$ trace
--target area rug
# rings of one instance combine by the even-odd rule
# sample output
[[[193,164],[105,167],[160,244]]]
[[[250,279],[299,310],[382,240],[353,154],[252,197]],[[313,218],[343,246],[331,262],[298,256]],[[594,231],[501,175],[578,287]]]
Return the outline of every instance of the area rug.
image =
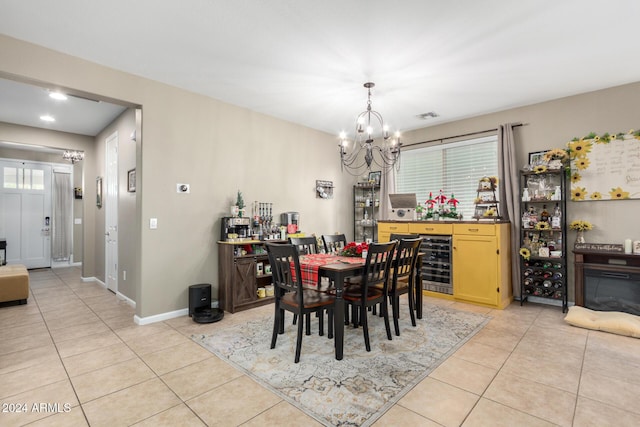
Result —
[[[409,307],[403,306],[400,337],[394,335],[392,341],[387,341],[383,319],[369,315],[371,352],[365,350],[362,329],[345,326],[344,357],[340,362],[335,359],[333,341],[317,333],[317,319],[312,319],[313,335],[303,337],[300,363],[294,364],[295,344],[297,327],[291,324],[291,315],[287,315],[284,334],[278,336],[276,348],[270,349],[273,316],[266,316],[245,323],[226,326],[221,321],[220,328],[210,335],[193,335],[192,339],[326,426],[369,426],[486,324],[490,318],[479,314],[459,311],[439,306],[425,305],[422,319],[417,321],[417,327],[411,327],[407,312]]]

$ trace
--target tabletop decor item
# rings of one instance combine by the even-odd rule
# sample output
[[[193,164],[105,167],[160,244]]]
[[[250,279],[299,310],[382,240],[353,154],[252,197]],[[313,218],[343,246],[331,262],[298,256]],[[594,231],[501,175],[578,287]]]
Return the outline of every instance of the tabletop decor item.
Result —
[[[555,148],[548,151],[542,156],[547,163],[550,170],[558,170],[564,167],[568,166],[568,163],[570,156],[569,152],[565,149],[561,148]]]
[[[575,243],[585,243],[584,232],[593,229],[593,225],[589,221],[583,220],[575,220],[570,223],[569,228],[577,231],[577,235]]]
[[[345,246],[340,255],[350,257],[361,257],[363,252],[368,250],[368,244],[364,242],[358,244],[354,242],[350,242]]]

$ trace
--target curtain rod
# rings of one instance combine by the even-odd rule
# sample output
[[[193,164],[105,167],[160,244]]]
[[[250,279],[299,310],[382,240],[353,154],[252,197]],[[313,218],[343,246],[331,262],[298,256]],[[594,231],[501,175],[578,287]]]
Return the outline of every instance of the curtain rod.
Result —
[[[405,147],[410,147],[419,145],[428,144],[434,142],[439,142],[437,141],[443,142],[446,140],[459,138],[464,137],[477,135],[492,132],[497,132],[498,128],[495,128],[486,130],[473,132],[452,136],[434,139],[405,145]],[[512,126],[515,127],[525,126],[526,124],[521,123],[517,123]]]

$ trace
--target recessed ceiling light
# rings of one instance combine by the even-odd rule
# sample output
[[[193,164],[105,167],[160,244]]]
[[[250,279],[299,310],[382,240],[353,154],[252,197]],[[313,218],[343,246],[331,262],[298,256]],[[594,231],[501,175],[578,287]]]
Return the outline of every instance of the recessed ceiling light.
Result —
[[[47,122],[54,122],[55,120],[55,118],[49,115],[44,115],[40,116],[40,119]]]
[[[49,95],[52,98],[58,100],[66,100],[68,99],[66,95],[60,92],[50,92]]]

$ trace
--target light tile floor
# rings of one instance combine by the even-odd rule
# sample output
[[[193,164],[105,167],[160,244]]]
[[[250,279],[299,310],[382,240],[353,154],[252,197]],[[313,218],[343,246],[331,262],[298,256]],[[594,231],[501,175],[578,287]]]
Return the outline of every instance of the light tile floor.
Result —
[[[134,325],[132,308],[98,284],[81,282],[79,268],[30,271],[31,295],[27,305],[0,307],[0,426],[128,426],[238,426],[312,426],[318,423],[191,341],[190,333],[206,333],[222,324],[199,325],[186,316],[146,326]],[[414,425],[419,426],[640,426],[640,340],[571,327],[564,323],[561,308],[515,303],[502,311],[425,297],[425,304],[441,304],[492,316],[487,326],[421,382],[373,425],[378,426]],[[224,323],[241,322],[271,310],[271,305],[225,316]]]

